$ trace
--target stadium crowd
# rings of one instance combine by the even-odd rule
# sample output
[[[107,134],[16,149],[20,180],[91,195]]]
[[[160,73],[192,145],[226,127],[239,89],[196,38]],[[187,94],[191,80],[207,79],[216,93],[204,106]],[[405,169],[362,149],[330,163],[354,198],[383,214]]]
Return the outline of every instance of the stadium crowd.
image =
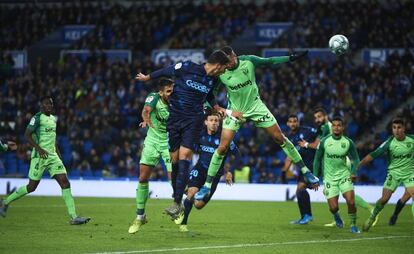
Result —
[[[261,6],[253,4],[209,4],[193,5],[186,3],[159,9],[156,5],[133,5],[127,8],[119,5],[89,3],[65,4],[59,7],[35,8],[34,4],[21,7],[0,7],[1,49],[21,49],[30,46],[64,24],[96,24],[96,30],[74,44],[75,49],[129,48],[142,57],[136,57],[132,63],[116,62],[110,65],[105,56],[93,55],[83,62],[70,54],[56,62],[46,62],[42,59],[22,72],[14,71],[11,57],[4,54],[0,61],[0,137],[6,139],[16,139],[21,145],[14,159],[19,163],[7,161],[3,167],[15,174],[14,168],[25,168],[30,157],[29,148],[23,140],[24,130],[32,115],[38,111],[38,98],[44,95],[52,95],[55,101],[56,114],[59,118],[58,125],[59,142],[64,162],[71,176],[82,176],[133,177],[137,175],[139,158],[145,131],[138,128],[143,102],[152,87],[135,81],[133,76],[140,71],[147,73],[156,69],[147,53],[167,42],[171,48],[215,47],[229,42],[255,21],[283,21],[294,20],[294,27],[288,35],[275,42],[276,46],[287,47],[325,47],[326,42],[319,33],[330,34],[334,31],[343,31],[355,42],[355,47],[367,46],[378,47],[400,47],[412,45],[412,27],[398,26],[399,22],[411,25],[413,4],[408,1],[397,1],[387,4],[386,8],[371,2],[356,1],[322,4],[308,2],[297,8],[299,4],[293,1],[267,2]],[[412,55],[407,52],[401,56],[395,54],[388,58],[385,66],[354,66],[347,56],[333,64],[317,61],[302,61],[298,63],[281,65],[275,68],[257,69],[257,79],[261,89],[262,98],[277,118],[283,130],[287,132],[286,121],[289,113],[298,113],[300,120],[309,125],[313,125],[312,109],[322,105],[332,116],[339,114],[344,116],[347,121],[349,137],[356,138],[367,131],[373,131],[378,120],[408,98],[413,91],[414,63]],[[231,167],[240,169],[246,166],[250,167],[249,182],[280,182],[280,172],[284,157],[278,146],[270,142],[261,131],[247,122],[235,139],[243,156],[240,163],[232,163]],[[379,134],[375,140],[360,147],[360,155],[365,155],[384,139],[384,134]],[[166,180],[166,175],[161,167],[156,167],[153,179]],[[220,103],[225,106],[225,94],[222,89],[217,95]],[[341,13],[336,3],[353,11],[348,14]],[[394,21],[383,26],[388,19],[377,19],[378,14]],[[361,179],[365,182],[373,182],[368,173]],[[404,114],[412,116],[414,111],[408,108]],[[397,26],[395,30],[388,30],[389,24]],[[208,33],[197,32],[208,26]],[[363,31],[376,31],[376,37],[369,33]],[[11,22],[12,17],[18,17],[18,22]],[[349,20],[354,15],[362,19]],[[393,19],[398,12],[398,19]]]

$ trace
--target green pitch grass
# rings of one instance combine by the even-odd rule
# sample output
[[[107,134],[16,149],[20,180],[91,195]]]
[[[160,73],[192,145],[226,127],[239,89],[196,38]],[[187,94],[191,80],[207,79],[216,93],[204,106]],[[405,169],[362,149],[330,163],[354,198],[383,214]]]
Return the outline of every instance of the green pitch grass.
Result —
[[[149,222],[136,234],[130,236],[127,232],[130,223],[135,216],[135,199],[76,198],[77,209],[80,215],[93,217],[88,225],[76,226],[69,226],[63,199],[56,197],[26,197],[12,204],[6,218],[0,218],[0,253],[119,253],[307,253],[328,253],[332,254],[347,253],[412,253],[414,246],[414,232],[410,206],[404,207],[396,226],[391,227],[386,224],[395,206],[388,205],[381,214],[379,224],[369,232],[356,235],[349,233],[349,225],[345,206],[341,204],[341,213],[346,225],[344,229],[327,228],[322,225],[332,221],[326,204],[313,204],[314,220],[309,226],[289,225],[289,221],[299,218],[296,202],[241,202],[213,201],[203,210],[193,209],[188,225],[190,233],[180,233],[177,226],[166,216],[162,214],[163,209],[169,205],[171,201],[152,199],[148,202],[147,215]],[[359,227],[368,216],[367,211],[361,209],[357,217]]]

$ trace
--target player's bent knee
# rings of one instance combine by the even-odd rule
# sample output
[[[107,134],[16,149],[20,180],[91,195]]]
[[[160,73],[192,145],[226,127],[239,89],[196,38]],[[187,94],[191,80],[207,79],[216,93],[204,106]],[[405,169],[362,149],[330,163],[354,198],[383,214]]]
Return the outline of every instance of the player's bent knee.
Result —
[[[205,202],[204,201],[200,201],[196,200],[194,203],[194,205],[197,209],[201,209],[205,206]]]

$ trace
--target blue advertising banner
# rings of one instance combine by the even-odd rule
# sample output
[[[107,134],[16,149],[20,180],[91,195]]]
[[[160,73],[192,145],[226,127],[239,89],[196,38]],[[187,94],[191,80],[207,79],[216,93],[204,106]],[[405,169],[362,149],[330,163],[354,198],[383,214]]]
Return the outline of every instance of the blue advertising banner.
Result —
[[[78,57],[83,61],[87,60],[87,58],[93,54],[97,55],[95,56],[100,56],[104,55],[109,62],[111,64],[116,61],[127,62],[131,63],[132,59],[132,54],[130,50],[107,50],[95,51],[93,52],[89,50],[63,50],[60,52],[60,56],[62,57],[66,55],[71,55],[77,57]]]
[[[292,22],[276,22],[274,23],[256,23],[255,29],[256,41],[256,45],[265,46],[266,46],[270,45],[273,41],[279,37],[287,30],[292,26]]]
[[[64,26],[62,30],[62,41],[66,43],[70,43],[78,40],[88,33],[90,31],[94,29],[96,27],[93,25],[66,25],[68,26]]]
[[[310,60],[314,60],[319,59],[323,61],[331,62],[336,61],[337,56],[330,51],[329,49],[322,49],[324,48],[318,49],[310,49],[300,48],[302,49],[297,49],[297,51],[309,50],[308,57]],[[284,56],[289,55],[289,49],[283,48],[271,49],[267,48],[262,50],[262,56],[265,57]]]
[[[158,49],[152,51],[152,62],[157,65],[162,65],[173,64],[182,61],[191,61],[198,64],[204,63],[206,60],[204,54],[204,50],[200,49],[178,49],[176,50],[172,49]]]
[[[406,52],[403,48],[381,48],[379,49],[364,49],[362,53],[363,61],[364,63],[369,65],[370,66],[377,64],[381,66],[383,66],[386,62],[387,58],[391,55],[395,53],[402,55]],[[414,48],[411,48],[410,51],[413,56],[414,54]]]
[[[24,69],[27,65],[27,52],[23,50],[13,50],[9,51],[6,51],[2,54],[6,56],[8,55],[12,57],[14,63],[13,68],[14,69]]]

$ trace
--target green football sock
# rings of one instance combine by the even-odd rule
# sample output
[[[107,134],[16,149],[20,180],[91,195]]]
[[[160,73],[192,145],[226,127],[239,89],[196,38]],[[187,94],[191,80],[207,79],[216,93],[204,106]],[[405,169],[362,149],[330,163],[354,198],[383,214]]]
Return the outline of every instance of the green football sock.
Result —
[[[145,213],[145,208],[148,197],[149,191],[149,183],[138,183],[138,187],[136,191],[136,196],[137,214],[140,215],[144,215]]]
[[[366,202],[363,198],[358,195],[355,195],[355,202],[357,206],[368,210],[369,211],[371,211],[373,207],[373,206]]]
[[[291,142],[289,139],[285,139],[285,143],[281,145],[281,147],[284,152],[293,162],[294,163],[301,168],[301,172],[304,174],[310,170],[304,165],[304,164],[301,156],[295,147]]]
[[[357,218],[356,213],[350,213],[348,214],[350,222],[350,226],[356,226],[356,220]]]
[[[375,218],[380,212],[384,207],[380,202],[381,201],[377,201],[373,211],[370,217],[372,220],[375,219]]]
[[[8,196],[5,201],[5,204],[8,205],[12,202],[24,196],[28,193],[27,189],[27,185],[19,187],[16,191],[15,191]]]
[[[62,196],[63,198],[68,211],[68,214],[72,217],[70,218],[75,218],[77,217],[75,205],[73,197],[71,193],[71,189],[69,188],[65,189],[62,189]]]
[[[217,151],[215,151],[210,162],[208,170],[208,175],[205,184],[203,185],[211,189],[212,182],[217,173],[221,166],[224,158],[224,156],[218,154]]]

